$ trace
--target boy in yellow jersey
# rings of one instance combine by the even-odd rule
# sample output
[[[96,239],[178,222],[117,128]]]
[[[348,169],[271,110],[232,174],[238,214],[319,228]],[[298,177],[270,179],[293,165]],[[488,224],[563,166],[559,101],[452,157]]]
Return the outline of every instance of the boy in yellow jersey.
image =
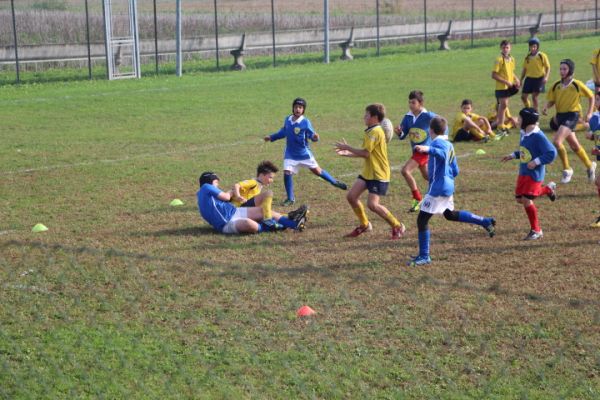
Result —
[[[372,226],[367,217],[364,207],[359,199],[362,193],[367,190],[368,194],[367,207],[386,221],[391,227],[391,239],[398,239],[402,237],[406,230],[403,224],[398,221],[387,208],[380,204],[380,196],[386,195],[388,189],[391,173],[387,151],[387,143],[385,134],[379,123],[385,118],[385,107],[381,104],[372,104],[366,107],[363,119],[367,128],[364,132],[362,148],[353,148],[344,141],[335,143],[336,154],[343,156],[365,158],[364,169],[347,194],[347,199],[361,223],[346,237],[356,237],[365,232],[372,231]]]
[[[593,53],[590,63],[592,65],[593,79],[596,93],[600,90],[600,48],[593,50]]]
[[[504,40],[500,43],[501,53],[496,59],[491,76],[496,82],[495,96],[499,104],[497,116],[496,126],[503,126],[505,119],[505,110],[508,108],[509,98],[518,92],[520,85],[520,81],[514,74],[516,64],[514,59],[510,54],[511,48],[511,44],[508,40]]]
[[[257,174],[256,178],[246,180],[236,183],[231,191],[231,203],[238,207],[249,207],[260,206],[265,199],[272,197],[267,195],[269,191],[262,191],[263,187],[267,187],[272,183],[276,173],[278,172],[278,168],[270,161],[262,161],[257,168]]]
[[[458,113],[455,119],[452,130],[449,136],[450,141],[455,142],[472,140],[477,141],[483,140],[485,142],[496,137],[486,117],[475,114],[473,111],[472,101],[469,99],[463,99],[461,106],[461,112]]]
[[[582,110],[580,102],[581,97],[588,97],[589,107],[584,119],[587,123],[592,116],[594,108],[594,94],[584,83],[573,78],[575,63],[569,59],[565,59],[560,62],[560,80],[553,84],[547,95],[547,103],[542,112],[546,116],[548,109],[556,104],[556,115],[550,120],[550,128],[556,131],[553,140],[563,167],[561,183],[569,183],[574,172],[570,166],[566,150],[563,141],[567,141],[572,149],[586,166],[588,179],[592,183],[595,179],[596,162],[591,162],[586,152],[580,145],[574,132]]]
[[[505,113],[505,117],[503,125],[497,125],[497,111],[499,106],[498,101],[490,107],[490,112],[487,116],[488,121],[490,122],[491,127],[503,132],[505,132],[517,126],[517,122],[516,118],[514,118],[510,112],[509,108],[506,108]],[[496,136],[495,140],[499,140],[503,138],[503,136]]]
[[[538,109],[538,95],[545,90],[545,85],[548,80],[550,72],[550,64],[547,55],[539,50],[540,44],[539,39],[534,37],[530,39],[528,43],[529,47],[529,53],[525,58],[521,76],[522,86],[522,93],[521,98],[525,108],[532,107],[537,111]],[[532,102],[530,103],[528,98],[531,93]]]
[[[600,161],[600,93],[596,93],[595,98],[595,103],[597,110],[592,116],[589,122],[589,132],[585,133],[587,138],[594,141],[594,147],[592,151],[592,155],[596,156],[596,161]],[[600,173],[596,178],[595,183],[598,194],[600,197]],[[600,217],[597,217],[596,221],[590,225],[591,227],[600,228]]]

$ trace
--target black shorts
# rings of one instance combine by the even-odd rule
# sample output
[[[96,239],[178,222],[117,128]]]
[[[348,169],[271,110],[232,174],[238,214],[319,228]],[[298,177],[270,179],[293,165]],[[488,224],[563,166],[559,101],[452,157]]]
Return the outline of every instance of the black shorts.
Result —
[[[579,120],[579,112],[567,112],[565,113],[557,113],[555,117],[550,120],[550,125],[551,129],[557,131],[560,126],[565,126],[570,129],[574,130]]]
[[[389,182],[387,182],[376,180],[368,180],[363,177],[360,174],[357,178],[362,180],[366,183],[367,189],[369,193],[376,194],[382,196],[386,195],[388,190],[389,184]]]
[[[514,95],[519,91],[516,87],[512,86],[508,89],[500,90],[496,90],[495,92],[495,96],[497,99],[510,97]]]
[[[523,94],[538,93],[543,93],[545,90],[544,82],[543,81],[544,77],[535,78],[527,77],[524,80],[522,92]]]
[[[255,198],[251,198],[244,203],[239,206],[241,207],[255,207]]]
[[[469,141],[473,139],[473,135],[468,131],[464,129],[459,129],[456,134],[452,142]]]

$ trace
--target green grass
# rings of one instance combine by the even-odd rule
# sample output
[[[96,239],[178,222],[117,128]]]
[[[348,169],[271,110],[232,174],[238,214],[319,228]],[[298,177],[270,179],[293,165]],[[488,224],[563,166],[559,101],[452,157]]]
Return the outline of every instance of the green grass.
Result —
[[[490,71],[497,46],[441,52],[360,57],[353,62],[285,64],[278,68],[252,68],[244,73],[220,72],[151,77],[140,80],[62,82],[0,86],[0,398],[463,398],[594,399],[600,397],[600,278],[598,232],[586,227],[597,217],[598,198],[579,161],[570,153],[575,172],[574,183],[558,186],[559,201],[537,201],[545,238],[533,244],[520,241],[529,229],[525,213],[512,199],[517,165],[498,161],[518,145],[516,132],[500,143],[456,145],[461,173],[457,181],[456,206],[498,219],[498,235],[490,240],[479,228],[432,219],[432,266],[413,270],[403,265],[417,250],[415,215],[405,213],[411,196],[397,168],[409,157],[408,143],[393,141],[389,155],[394,168],[390,193],[383,201],[408,227],[408,236],[399,242],[389,242],[387,225],[371,214],[375,229],[370,236],[350,241],[342,238],[357,222],[342,193],[303,171],[295,180],[299,201],[311,204],[311,219],[306,232],[230,237],[215,234],[200,218],[194,204],[198,173],[210,169],[220,174],[224,187],[253,175],[256,164],[264,158],[281,164],[282,143],[262,144],[264,134],[277,130],[296,96],[308,98],[307,114],[323,138],[314,148],[318,162],[331,173],[351,183],[361,168],[360,161],[336,157],[331,145],[342,138],[359,145],[364,107],[373,101],[383,102],[396,123],[406,111],[407,92],[415,88],[424,90],[428,108],[452,119],[463,97],[473,98],[476,109],[487,111],[494,98]],[[584,81],[591,75],[587,62],[597,41],[593,37],[542,43],[557,74],[557,59],[573,57],[577,76]],[[316,317],[306,321],[295,318],[295,310],[305,303],[318,311]],[[38,221],[48,225],[50,231],[35,235],[29,230]],[[277,203],[284,195],[281,176],[273,185]],[[556,163],[548,169],[548,180],[558,180],[560,168]],[[527,49],[518,44],[513,51],[520,65]],[[174,197],[186,203],[177,209],[168,206]],[[477,148],[485,148],[487,155],[474,156]],[[511,100],[513,113],[518,110],[517,98]]]

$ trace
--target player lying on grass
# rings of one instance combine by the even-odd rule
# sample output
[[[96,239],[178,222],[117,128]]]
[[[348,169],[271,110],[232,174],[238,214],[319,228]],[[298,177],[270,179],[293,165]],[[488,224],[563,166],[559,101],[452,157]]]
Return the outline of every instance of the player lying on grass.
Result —
[[[520,111],[521,128],[520,149],[502,158],[503,162],[514,159],[520,159],[519,172],[515,192],[516,201],[523,205],[530,223],[530,231],[524,240],[536,240],[541,238],[543,234],[538,217],[537,209],[534,203],[535,198],[542,195],[547,195],[553,202],[556,198],[556,186],[555,182],[549,182],[547,186],[542,186],[545,173],[545,165],[551,163],[556,157],[557,151],[537,125],[539,118],[538,112],[532,108],[525,108]]]
[[[435,214],[442,214],[447,220],[475,224],[483,227],[492,238],[495,233],[495,219],[490,217],[482,217],[463,210],[454,211],[453,195],[454,191],[454,181],[459,172],[453,146],[445,135],[447,128],[447,123],[444,118],[437,116],[432,119],[430,127],[430,133],[432,140],[429,146],[421,145],[415,146],[415,150],[424,154],[429,154],[428,168],[429,174],[429,189],[423,200],[417,220],[419,247],[419,254],[408,261],[407,265],[412,266],[426,265],[431,263],[430,252],[430,231],[428,225],[430,218]]]
[[[236,207],[230,203],[231,197],[231,192],[224,192],[219,189],[219,177],[213,172],[203,172],[199,179],[200,188],[197,194],[198,205],[201,216],[220,233],[229,234],[254,233],[281,230],[287,228],[301,231],[305,228],[308,206],[303,206],[291,212],[286,217],[270,209],[272,201],[264,201],[261,207]],[[266,195],[272,196],[271,191],[265,191]]]
[[[380,196],[386,195],[389,184],[391,172],[388,158],[386,137],[380,123],[385,117],[385,107],[381,104],[372,104],[366,107],[363,119],[367,128],[364,132],[362,148],[353,148],[344,141],[335,144],[336,154],[343,156],[364,158],[364,167],[362,172],[354,183],[347,195],[347,200],[361,223],[346,237],[355,237],[372,230],[372,226],[368,219],[363,205],[359,199],[363,192],[368,191],[367,207],[386,221],[391,227],[391,239],[400,239],[405,231],[404,225],[399,222],[386,207],[380,204]]]
[[[271,161],[262,161],[257,167],[257,171],[256,178],[244,180],[236,183],[231,191],[231,203],[237,207],[250,207],[261,206],[264,201],[272,201],[272,195],[270,191],[266,190],[263,191],[263,188],[267,187],[273,182],[275,175],[278,171],[278,169]]]
[[[293,102],[292,107],[292,114],[285,118],[283,127],[278,132],[265,137],[264,140],[270,142],[285,138],[286,142],[284,158],[284,184],[287,196],[286,200],[281,204],[285,206],[294,204],[295,200],[293,180],[293,175],[298,173],[300,167],[309,169],[314,174],[320,177],[334,186],[343,190],[347,190],[347,185],[335,179],[325,170],[321,169],[316,161],[310,148],[309,141],[316,142],[319,140],[319,135],[315,132],[309,119],[304,116],[307,105],[306,100],[297,97]]]
[[[453,142],[466,141],[479,141],[483,140],[485,142],[496,137],[487,118],[474,113],[471,99],[464,99],[461,104],[461,112],[458,113],[455,119],[449,139]]]
[[[600,93],[596,93],[595,98],[595,102],[597,110],[592,116],[589,122],[589,131],[586,135],[587,138],[595,142],[595,146],[592,151],[592,155],[595,155],[597,161],[600,161]],[[600,197],[600,174],[598,174],[595,179],[595,184]],[[599,216],[591,226],[596,228],[600,228],[600,218]]]

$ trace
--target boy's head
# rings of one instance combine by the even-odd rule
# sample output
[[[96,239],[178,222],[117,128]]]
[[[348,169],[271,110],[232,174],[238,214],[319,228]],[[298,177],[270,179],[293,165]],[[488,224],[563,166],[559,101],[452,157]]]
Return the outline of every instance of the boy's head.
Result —
[[[535,37],[529,39],[528,43],[529,47],[529,50],[531,54],[535,54],[537,53],[539,49],[540,43],[539,39]]]
[[[368,105],[365,110],[364,121],[367,126],[371,126],[380,123],[385,117],[385,105],[378,103],[373,103],[375,104]]]
[[[207,171],[202,173],[199,178],[199,183],[200,187],[205,184],[212,184],[216,186],[218,185],[219,178],[215,173],[211,171]]]
[[[464,114],[469,114],[472,110],[472,101],[469,99],[464,99],[461,104],[461,109]]]
[[[595,97],[595,103],[597,110],[599,110],[600,112],[600,92],[596,92]]]
[[[502,40],[500,44],[501,53],[505,56],[507,56],[510,54],[511,48],[511,44],[509,40]]]
[[[447,127],[447,122],[445,118],[438,116],[436,116],[431,120],[430,125],[430,134],[432,134],[435,136],[443,135],[446,133]]]
[[[568,77],[573,76],[575,68],[575,66],[574,62],[570,59],[564,59],[560,61],[560,75],[562,79],[564,79]]]
[[[257,178],[262,184],[266,186],[270,185],[273,181],[275,175],[278,171],[278,169],[271,161],[265,160],[260,163],[257,168]]]
[[[521,121],[521,129],[525,130],[528,126],[537,124],[539,120],[539,113],[533,108],[524,108],[519,112],[519,116]]]
[[[306,100],[302,98],[298,97],[299,98],[294,99],[292,106],[292,112],[294,116],[298,117],[304,114],[307,104]]]
[[[409,101],[409,108],[411,112],[416,113],[420,112],[423,108],[424,100],[424,95],[422,91],[418,90],[414,90],[410,92],[408,97]]]

